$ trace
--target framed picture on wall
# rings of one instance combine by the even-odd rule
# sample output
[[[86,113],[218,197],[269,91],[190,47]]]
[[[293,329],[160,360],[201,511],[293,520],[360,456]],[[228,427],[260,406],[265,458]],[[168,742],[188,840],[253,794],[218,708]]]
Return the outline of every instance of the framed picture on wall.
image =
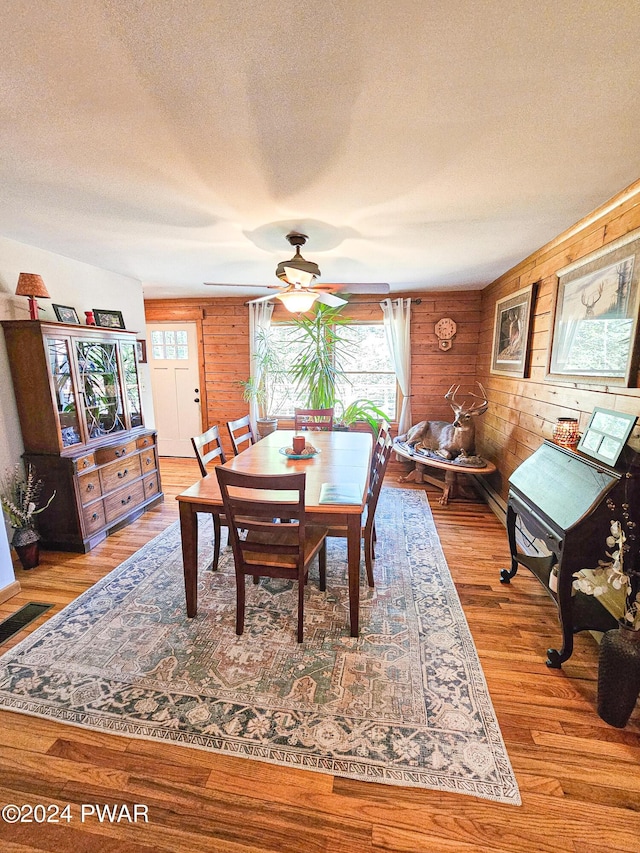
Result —
[[[532,313],[536,284],[532,284],[496,302],[491,363],[490,369],[492,373],[522,378],[526,375],[528,368],[529,344],[530,340]]]
[[[93,309],[95,319],[97,326],[120,329],[125,329],[125,326],[122,312],[113,310]]]
[[[624,385],[635,384],[638,366],[638,323],[640,260],[640,229],[558,271],[558,283],[549,354],[547,380]]]
[[[136,349],[137,359],[138,363],[147,363],[146,339],[136,339]]]

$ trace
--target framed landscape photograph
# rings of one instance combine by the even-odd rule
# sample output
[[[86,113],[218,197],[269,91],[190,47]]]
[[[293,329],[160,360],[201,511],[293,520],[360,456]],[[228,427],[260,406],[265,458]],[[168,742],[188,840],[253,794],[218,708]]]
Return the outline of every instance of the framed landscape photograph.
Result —
[[[532,312],[536,284],[532,284],[512,294],[497,301],[495,311],[492,353],[490,371],[496,374],[523,378],[527,373]]]
[[[125,329],[125,326],[122,312],[113,310],[93,309],[95,320],[97,326],[119,329]]]
[[[70,324],[79,324],[80,321],[75,308],[51,303],[56,316],[59,321]]]
[[[549,358],[547,379],[588,383],[628,385],[635,381],[638,365],[638,344],[637,339],[640,262],[640,230],[636,230],[603,248],[558,271],[558,285]]]

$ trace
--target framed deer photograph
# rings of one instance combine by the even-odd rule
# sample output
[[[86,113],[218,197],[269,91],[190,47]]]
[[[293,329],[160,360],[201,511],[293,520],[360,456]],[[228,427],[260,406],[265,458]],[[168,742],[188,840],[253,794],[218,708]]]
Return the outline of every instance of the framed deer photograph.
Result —
[[[536,283],[523,288],[512,294],[497,301],[495,308],[492,354],[490,368],[491,373],[521,378],[527,376],[532,320],[532,308],[535,301]]]
[[[611,243],[599,250],[558,271],[558,283],[549,354],[547,380],[587,383],[629,385],[636,384],[638,365],[638,321],[640,265],[640,228]]]

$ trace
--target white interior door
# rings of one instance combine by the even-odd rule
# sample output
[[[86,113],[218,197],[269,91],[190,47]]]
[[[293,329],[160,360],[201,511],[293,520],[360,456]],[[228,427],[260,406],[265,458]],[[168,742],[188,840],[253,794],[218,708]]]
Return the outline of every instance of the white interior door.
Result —
[[[200,383],[196,323],[147,323],[147,348],[158,441],[159,456],[194,457],[190,437],[202,433]]]

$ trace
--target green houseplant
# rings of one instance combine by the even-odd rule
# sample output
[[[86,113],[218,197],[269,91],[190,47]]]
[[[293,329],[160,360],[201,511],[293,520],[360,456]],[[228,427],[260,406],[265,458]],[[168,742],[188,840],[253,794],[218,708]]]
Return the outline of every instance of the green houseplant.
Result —
[[[319,304],[313,316],[301,315],[294,321],[299,333],[293,342],[301,346],[301,351],[291,371],[291,379],[297,386],[297,391],[303,395],[306,407],[313,409],[334,408],[337,427],[345,430],[357,421],[367,421],[375,435],[380,420],[389,420],[388,416],[371,400],[360,398],[346,405],[336,397],[336,386],[341,381],[349,381],[343,366],[351,356],[348,350],[348,342],[341,329],[350,321],[341,315],[342,307],[332,308]]]
[[[354,401],[345,407],[341,401],[336,401],[337,412],[335,422],[337,428],[343,429],[347,429],[353,424],[359,421],[366,421],[369,425],[373,433],[376,434],[379,427],[380,421],[389,421],[390,417],[370,400],[361,398]]]
[[[28,463],[25,476],[21,465],[17,464],[12,471],[6,473],[0,484],[0,503],[13,531],[12,543],[25,569],[33,568],[39,564],[39,535],[35,526],[35,516],[47,509],[55,496],[55,490],[45,505],[38,508],[38,503],[43,487],[42,480],[37,480],[34,467]]]
[[[276,430],[278,425],[278,420],[273,414],[273,406],[279,387],[286,379],[286,375],[279,352],[273,345],[267,331],[262,329],[258,331],[255,357],[255,363],[259,370],[259,378],[251,377],[240,382],[243,392],[243,398],[246,402],[255,401],[258,410],[257,425],[259,434],[263,437]]]

